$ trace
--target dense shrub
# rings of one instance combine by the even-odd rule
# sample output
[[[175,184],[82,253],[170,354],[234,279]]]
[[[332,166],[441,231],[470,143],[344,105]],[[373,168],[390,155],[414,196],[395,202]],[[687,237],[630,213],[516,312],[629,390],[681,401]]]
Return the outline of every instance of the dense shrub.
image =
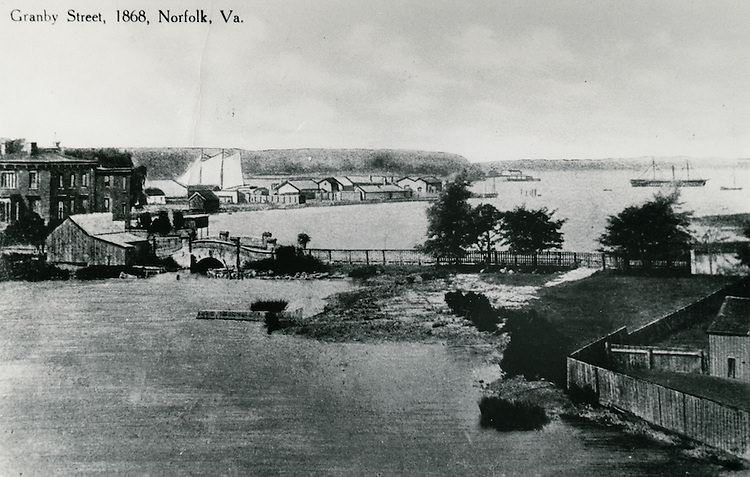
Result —
[[[327,271],[327,266],[318,259],[312,256],[304,254],[303,250],[290,246],[281,246],[276,249],[274,258],[247,263],[246,267],[260,271],[271,272],[277,274],[314,273]]]
[[[505,325],[503,330],[510,334],[510,342],[504,351],[501,366],[505,372],[512,376],[521,375],[528,379],[534,379],[545,378],[560,384],[564,385],[566,381],[566,358],[567,354],[564,348],[565,338],[548,320],[538,315],[535,311],[501,310],[500,314],[505,318]]]
[[[251,311],[259,311],[280,312],[287,308],[288,303],[286,300],[257,300],[251,304]]]
[[[480,400],[479,405],[481,415],[480,424],[483,427],[490,427],[502,431],[513,431],[536,430],[540,429],[550,421],[544,409],[537,405],[524,401],[519,401],[511,400],[496,396],[485,396]]]
[[[348,274],[349,277],[354,278],[364,279],[372,277],[378,274],[379,270],[378,266],[372,265],[366,265],[368,266],[359,267],[352,269]]]
[[[7,280],[34,281],[54,279],[65,279],[69,278],[69,272],[48,264],[42,257],[34,255],[22,254],[14,254],[0,254],[0,281]]]
[[[469,291],[465,293],[459,290],[452,292],[446,292],[445,297],[446,303],[453,313],[458,316],[462,316],[470,321],[481,331],[494,331],[497,329],[498,317],[497,311],[493,308],[489,300],[485,295]]]

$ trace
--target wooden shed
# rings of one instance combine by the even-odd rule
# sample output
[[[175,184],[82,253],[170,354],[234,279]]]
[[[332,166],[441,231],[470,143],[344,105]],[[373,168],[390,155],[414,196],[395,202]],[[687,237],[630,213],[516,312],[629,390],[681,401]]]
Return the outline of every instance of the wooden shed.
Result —
[[[147,239],[125,232],[124,221],[113,221],[113,213],[96,213],[90,214],[71,215],[52,231],[46,240],[48,262],[52,264],[77,267],[98,266],[128,266],[140,263],[149,255],[149,245]]]
[[[750,382],[750,298],[727,296],[724,301],[716,317],[707,330],[709,341],[709,370],[711,375],[720,377],[729,378]]]
[[[220,200],[213,191],[207,189],[203,190],[196,190],[192,192],[189,198],[189,206],[191,211],[197,211],[210,213],[218,211],[220,204]]]

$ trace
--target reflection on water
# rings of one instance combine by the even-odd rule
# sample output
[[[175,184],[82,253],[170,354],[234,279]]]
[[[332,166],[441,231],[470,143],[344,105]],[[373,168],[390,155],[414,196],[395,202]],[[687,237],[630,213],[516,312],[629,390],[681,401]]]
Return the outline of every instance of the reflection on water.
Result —
[[[246,306],[258,297],[305,297],[312,303],[326,293],[351,286],[345,282],[224,281],[163,275],[153,280],[109,280],[92,282],[0,283],[0,428],[0,467],[2,475],[98,474],[159,475],[634,475],[712,475],[714,468],[685,460],[675,452],[628,439],[612,431],[557,422],[538,432],[498,433],[478,426],[476,373],[486,373],[485,351],[470,347],[400,343],[366,344],[333,344],[275,334],[268,336],[259,323],[195,320],[198,308],[234,308]]]

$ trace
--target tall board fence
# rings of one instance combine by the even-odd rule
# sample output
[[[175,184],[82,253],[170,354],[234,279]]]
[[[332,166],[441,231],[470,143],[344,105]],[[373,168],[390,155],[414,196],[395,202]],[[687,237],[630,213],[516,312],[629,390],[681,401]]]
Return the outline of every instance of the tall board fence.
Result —
[[[600,404],[616,408],[630,413],[655,425],[746,459],[750,459],[750,412],[709,399],[680,391],[611,370],[583,361],[575,353],[567,358],[568,386],[591,391]]]

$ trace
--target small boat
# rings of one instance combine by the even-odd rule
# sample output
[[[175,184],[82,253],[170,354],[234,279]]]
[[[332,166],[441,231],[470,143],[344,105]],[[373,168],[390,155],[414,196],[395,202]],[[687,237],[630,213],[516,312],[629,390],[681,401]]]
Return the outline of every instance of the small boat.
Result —
[[[737,175],[733,174],[733,182],[732,186],[722,186],[721,185],[720,190],[725,191],[734,191],[741,190],[744,188],[741,186],[737,186],[736,181],[736,176]]]
[[[630,179],[631,187],[663,187],[667,186],[672,187],[704,187],[708,179],[690,179],[689,174],[689,162],[686,167],[687,175],[686,179],[676,179],[674,166],[672,166],[672,179],[658,179],[656,176],[656,166],[655,161],[652,160],[652,179]]]

